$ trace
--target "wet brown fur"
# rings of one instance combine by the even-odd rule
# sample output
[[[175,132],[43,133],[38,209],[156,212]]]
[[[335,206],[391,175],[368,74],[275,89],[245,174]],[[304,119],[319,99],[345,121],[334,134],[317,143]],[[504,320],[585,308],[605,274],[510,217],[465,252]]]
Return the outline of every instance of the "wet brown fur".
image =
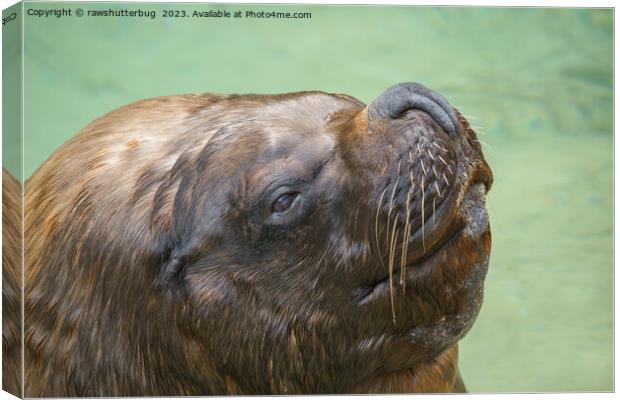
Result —
[[[3,346],[2,377],[2,389],[16,396],[21,397],[21,319],[21,259],[21,184],[3,167],[2,186],[2,327]]]

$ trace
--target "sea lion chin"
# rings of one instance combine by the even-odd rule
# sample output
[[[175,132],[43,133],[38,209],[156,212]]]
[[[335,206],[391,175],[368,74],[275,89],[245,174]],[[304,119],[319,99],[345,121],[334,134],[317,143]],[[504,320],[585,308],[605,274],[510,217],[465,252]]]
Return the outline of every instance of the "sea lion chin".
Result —
[[[417,83],[403,83],[389,88],[368,106],[349,96],[314,91],[276,95],[228,95],[210,94],[160,97],[127,105],[94,121],[57,150],[27,181],[25,189],[25,396],[73,396],[448,392],[465,390],[457,368],[457,342],[468,332],[479,310],[492,239],[483,201],[493,179],[470,124],[441,95]]]

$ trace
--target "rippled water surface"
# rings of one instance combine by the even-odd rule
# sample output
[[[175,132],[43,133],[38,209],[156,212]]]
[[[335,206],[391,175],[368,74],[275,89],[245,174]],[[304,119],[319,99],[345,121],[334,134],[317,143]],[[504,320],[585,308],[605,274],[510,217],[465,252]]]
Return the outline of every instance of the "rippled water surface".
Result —
[[[169,19],[96,18],[26,18],[25,173],[30,175],[55,148],[97,116],[126,103],[151,96],[192,92],[273,93],[312,89],[348,93],[368,103],[385,88],[400,81],[419,81],[441,92],[477,125],[496,178],[489,200],[494,243],[484,305],[477,323],[461,345],[461,370],[470,392],[560,391],[612,391],[612,15],[610,10],[514,9],[383,7],[243,7],[230,5],[221,9],[311,11],[311,20]],[[174,9],[217,9],[198,5],[162,7],[142,4],[131,7],[151,10]],[[53,5],[28,3],[25,8],[46,9]],[[107,5],[80,5],[85,9],[106,9]]]

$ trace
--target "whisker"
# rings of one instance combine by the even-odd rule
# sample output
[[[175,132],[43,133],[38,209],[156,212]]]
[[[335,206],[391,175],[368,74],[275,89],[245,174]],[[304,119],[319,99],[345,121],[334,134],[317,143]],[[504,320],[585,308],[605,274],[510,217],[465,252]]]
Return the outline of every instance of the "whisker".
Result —
[[[389,186],[390,185],[386,186],[382,193],[380,197],[379,202],[377,209],[375,221],[375,235],[377,251],[382,265],[384,268],[384,262],[382,258],[378,233],[379,217],[380,212],[383,200]]]
[[[493,150],[493,148],[488,144],[482,140],[478,139],[476,141],[480,143],[482,145],[486,146],[489,150]]]
[[[421,186],[422,190],[421,212],[421,219],[422,217],[421,225],[422,239],[423,249],[425,252],[425,231],[424,227],[425,221],[424,211],[425,205],[425,199],[424,182],[424,178],[422,178]]]
[[[394,298],[393,287],[393,283],[392,279],[393,275],[393,267],[394,255],[396,247],[395,235],[397,231],[398,215],[396,215],[394,220],[394,224],[391,238],[390,242],[390,246],[389,273],[389,285],[391,305],[392,315],[392,319],[395,326],[396,324],[396,320]]]
[[[440,197],[442,197],[442,195],[439,188],[437,181],[435,181],[434,184],[437,192]]]
[[[385,174],[389,166],[389,162],[388,164],[387,162],[383,169],[381,173],[382,178]]]
[[[472,128],[476,134],[476,135],[481,136],[486,136],[486,132],[484,128],[476,126],[470,125],[470,128]]]
[[[400,183],[400,170],[401,160],[399,160],[397,169],[398,175],[397,180],[394,185],[392,192],[390,201],[390,205],[387,218],[388,223],[387,224],[386,232],[389,238],[391,215],[394,205],[394,198],[397,188]]]
[[[443,151],[447,153],[448,151],[448,150],[434,142],[432,142],[432,145],[436,146],[438,148]]]
[[[400,183],[401,173],[400,169],[401,163],[401,159],[400,158],[397,167],[397,180],[394,185],[391,196],[389,209],[387,219],[388,250],[388,262],[389,282],[390,294],[392,309],[392,315],[393,323],[396,324],[395,309],[394,302],[392,277],[393,271],[393,253],[395,252],[395,248],[393,244],[395,232],[397,227],[398,218],[398,214],[397,212],[394,218],[394,224],[392,228],[392,234],[390,237],[390,229],[391,215],[394,208],[394,200],[396,191]]]
[[[403,232],[403,241],[401,257],[401,267],[400,284],[402,288],[404,295],[405,291],[405,284],[404,277],[406,261],[407,251],[408,253],[409,233],[411,228],[410,217],[410,199],[413,192],[413,188],[411,185],[407,195],[406,205],[405,228]]]
[[[474,116],[466,114],[461,114],[468,120],[478,120],[478,118]]]
[[[409,254],[408,253],[409,240],[411,236],[412,223],[409,223],[405,237],[406,237],[405,244],[405,255]],[[405,281],[403,277],[402,283],[401,283],[403,295],[405,294],[406,284],[406,279]],[[402,275],[405,276],[404,267],[403,270]],[[406,267],[406,263],[405,261],[405,265]]]

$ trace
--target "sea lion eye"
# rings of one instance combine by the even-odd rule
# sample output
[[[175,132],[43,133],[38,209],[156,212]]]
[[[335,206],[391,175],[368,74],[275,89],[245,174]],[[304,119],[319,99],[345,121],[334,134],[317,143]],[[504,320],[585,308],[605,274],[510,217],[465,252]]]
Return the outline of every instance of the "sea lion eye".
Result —
[[[313,210],[312,191],[307,184],[297,182],[295,183],[282,184],[274,190],[270,190],[270,193],[261,201],[262,207],[256,211],[262,210],[257,214],[267,226],[283,228],[287,227],[291,227],[301,222],[306,215]]]
[[[276,199],[272,206],[272,212],[276,212],[279,213],[287,211],[292,205],[299,193],[285,193]]]

